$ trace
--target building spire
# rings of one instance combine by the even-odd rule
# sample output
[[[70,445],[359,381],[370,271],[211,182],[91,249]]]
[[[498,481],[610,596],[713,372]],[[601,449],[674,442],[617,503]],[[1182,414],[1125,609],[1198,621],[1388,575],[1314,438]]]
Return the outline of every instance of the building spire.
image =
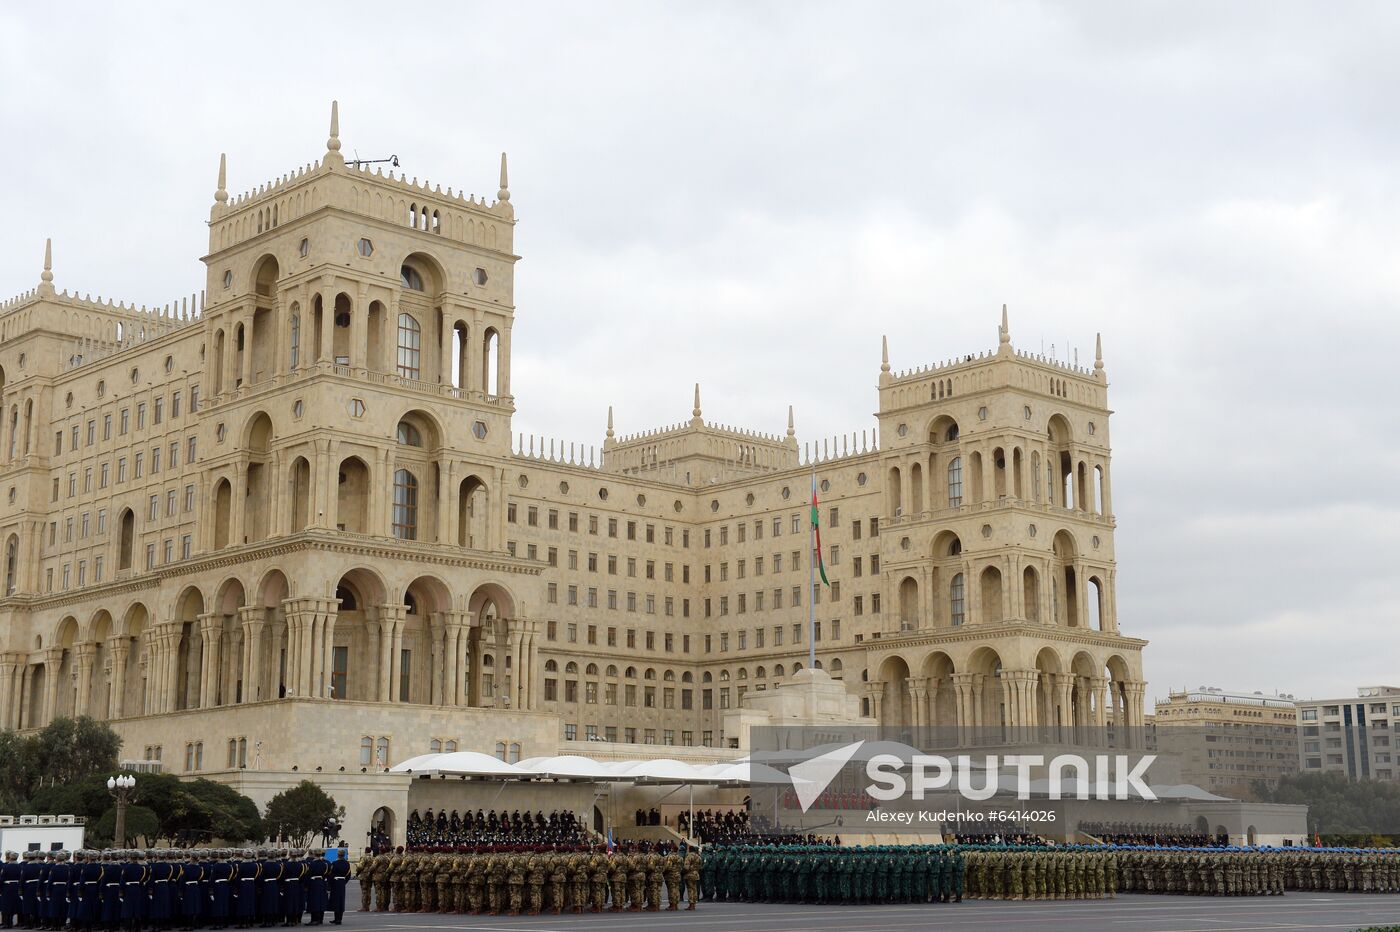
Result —
[[[694,396],[692,416],[690,423],[691,426],[698,427],[703,425],[700,395],[700,387],[698,381],[694,387]]]
[[[332,102],[329,135],[327,141],[327,151],[322,163],[344,165],[344,159],[340,153],[341,145],[339,137],[339,126],[338,101],[334,100]]]
[[[888,344],[887,335],[882,335],[882,360],[880,372],[889,374],[890,370]]]
[[[608,405],[606,437],[610,439],[614,438],[613,405]]]
[[[795,427],[793,406],[789,405],[787,428],[787,437],[791,438],[795,437]]]
[[[50,237],[46,239],[43,269],[41,273],[41,282],[38,293],[50,296],[54,294],[52,267],[52,241]]]
[[[999,330],[999,343],[1002,345],[1010,344],[1008,313],[1007,305],[1004,303],[1002,309],[1001,322]]]
[[[228,193],[226,189],[226,153],[221,153],[219,165],[218,178],[218,185],[214,197],[215,201],[220,204],[225,204],[228,200]]]
[[[1102,374],[1104,368],[1101,333],[1096,333],[1096,344],[1094,370],[1096,374]]]
[[[508,186],[507,153],[501,152],[499,188],[497,195],[498,200],[504,202],[509,202],[510,198],[510,194]]]

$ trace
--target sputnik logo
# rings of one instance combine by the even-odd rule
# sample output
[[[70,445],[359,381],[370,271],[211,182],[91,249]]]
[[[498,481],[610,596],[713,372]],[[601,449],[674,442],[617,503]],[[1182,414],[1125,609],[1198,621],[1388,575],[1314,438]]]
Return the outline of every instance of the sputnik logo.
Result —
[[[789,774],[793,780],[794,788],[803,813],[807,812],[864,743],[863,740],[830,751],[789,768]]]

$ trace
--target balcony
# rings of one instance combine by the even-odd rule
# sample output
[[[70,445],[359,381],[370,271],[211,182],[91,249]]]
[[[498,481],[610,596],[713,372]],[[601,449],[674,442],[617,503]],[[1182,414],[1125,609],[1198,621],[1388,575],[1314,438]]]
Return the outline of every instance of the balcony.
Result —
[[[231,390],[202,400],[202,409],[212,409],[240,400],[255,397],[289,385],[308,382],[318,375],[344,380],[348,383],[400,388],[428,395],[498,408],[508,411],[514,411],[513,397],[489,394],[483,391],[409,378],[398,375],[346,364],[321,362],[273,375],[249,384],[241,383]]]

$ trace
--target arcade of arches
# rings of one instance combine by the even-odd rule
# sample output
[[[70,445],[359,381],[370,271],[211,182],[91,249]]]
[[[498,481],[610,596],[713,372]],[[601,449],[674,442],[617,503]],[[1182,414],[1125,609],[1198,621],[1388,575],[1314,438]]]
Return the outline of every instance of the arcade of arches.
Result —
[[[529,672],[534,668],[536,627],[530,620],[514,617],[509,592],[491,583],[458,600],[436,576],[418,576],[393,599],[383,580],[371,570],[355,567],[340,577],[333,597],[294,596],[282,571],[270,570],[251,588],[235,577],[205,592],[193,585],[181,590],[163,620],[145,602],[136,601],[116,615],[104,609],[84,621],[65,616],[51,640],[39,635],[33,653],[0,653],[0,727],[34,728],[60,716],[84,715],[112,719],[238,705],[295,696],[468,708],[491,707],[529,709],[535,705],[537,686]]]
[[[1033,669],[1005,668],[996,649],[984,646],[957,651],[932,650],[912,661],[902,652],[870,660],[875,673],[863,683],[863,711],[885,727],[939,729],[939,734],[962,745],[1036,742],[1094,743],[1110,728],[1122,735],[1124,745],[1133,746],[1139,739],[1144,720],[1144,682],[1133,678],[1125,658],[1115,654],[1100,662],[1082,649],[1066,664],[1054,647],[1043,647],[1035,656]]]

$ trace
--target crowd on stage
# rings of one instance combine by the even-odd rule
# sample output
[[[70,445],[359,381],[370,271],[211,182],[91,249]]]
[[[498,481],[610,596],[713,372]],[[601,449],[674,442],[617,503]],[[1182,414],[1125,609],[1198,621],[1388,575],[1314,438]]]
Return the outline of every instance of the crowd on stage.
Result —
[[[966,845],[989,846],[1048,847],[1052,844],[1043,837],[1030,832],[1012,829],[988,833],[972,833],[955,831],[949,826],[945,824],[942,836],[945,842]]]
[[[243,928],[323,924],[329,912],[332,924],[341,924],[351,867],[346,849],[335,850],[331,861],[321,849],[185,849],[25,852],[7,852],[0,868],[0,926],[62,930],[66,925],[74,930],[122,928],[138,932],[143,929]]]
[[[690,829],[692,835],[706,845],[824,845],[832,842],[812,834],[790,831],[774,825],[761,815],[753,816],[745,809],[715,811],[707,809],[695,812],[693,826],[685,811],[677,819],[677,830],[684,835]]]
[[[1096,838],[1106,844],[1130,846],[1217,847],[1229,846],[1228,836],[1222,838],[1197,831],[1190,825],[1116,822],[1091,822],[1081,821],[1078,825],[1078,831]]]
[[[406,829],[407,846],[416,849],[439,848],[443,849],[494,844],[531,845],[578,845],[591,840],[584,826],[573,811],[551,811],[547,817],[543,811],[484,812],[480,809],[464,813],[442,810],[435,813],[430,809],[420,813],[416,810],[409,816]],[[370,848],[377,853],[389,850],[390,846],[386,837],[380,844],[372,844]]]

